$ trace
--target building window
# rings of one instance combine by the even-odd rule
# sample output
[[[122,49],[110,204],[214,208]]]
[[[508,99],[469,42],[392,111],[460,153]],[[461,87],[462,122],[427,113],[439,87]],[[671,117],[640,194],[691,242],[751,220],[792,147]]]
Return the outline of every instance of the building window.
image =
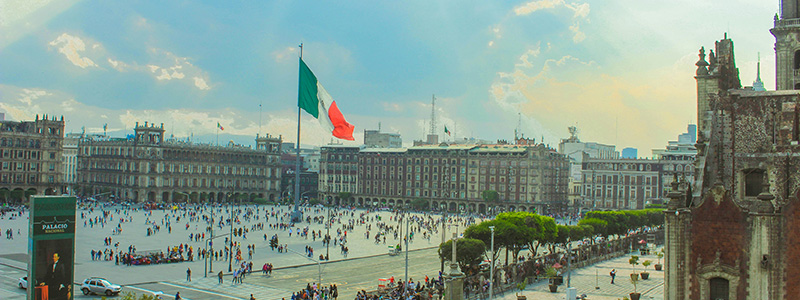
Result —
[[[756,196],[762,192],[762,188],[764,175],[764,170],[758,169],[748,169],[744,171],[745,183],[744,190],[745,196],[752,197]]]

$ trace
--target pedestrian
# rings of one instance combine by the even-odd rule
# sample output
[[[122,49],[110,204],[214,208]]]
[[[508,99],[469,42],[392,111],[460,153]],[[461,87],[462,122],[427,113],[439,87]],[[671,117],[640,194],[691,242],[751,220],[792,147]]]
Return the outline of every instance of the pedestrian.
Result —
[[[614,280],[616,275],[616,270],[614,269],[612,269],[610,273],[611,279],[611,284],[614,284]]]
[[[175,296],[175,300],[182,300],[182,297],[180,296],[180,292],[177,292]]]
[[[189,268],[188,267],[186,272],[187,274],[187,281],[191,281],[191,269]]]
[[[223,272],[221,271],[216,275],[218,276],[219,284],[222,284],[223,282]]]
[[[250,300],[256,300],[256,299],[252,293],[250,296]]]

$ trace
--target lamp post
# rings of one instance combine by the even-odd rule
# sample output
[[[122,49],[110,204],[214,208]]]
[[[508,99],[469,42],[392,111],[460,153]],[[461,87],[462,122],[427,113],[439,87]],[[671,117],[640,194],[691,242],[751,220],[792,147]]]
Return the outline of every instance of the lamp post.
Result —
[[[410,217],[408,213],[408,205],[406,205],[406,212],[405,216],[406,220],[405,244],[405,275],[404,279],[406,282],[404,285],[405,292],[407,292],[409,279],[408,278],[408,262],[409,244],[408,246],[409,240],[409,229]]]
[[[491,249],[490,253],[491,257],[490,258],[490,272],[489,293],[489,300],[493,300],[493,286],[494,276],[493,278],[494,270],[494,234],[495,226],[489,226],[491,233]]]
[[[329,255],[330,235],[330,228],[332,225],[331,213],[330,212],[331,210],[329,205],[328,209],[326,221],[326,238],[325,236],[326,242],[326,260],[329,259]]]
[[[445,230],[446,216],[446,212],[445,207],[446,209],[446,204],[439,204],[442,209],[442,242],[440,243],[444,244],[445,240]],[[440,272],[444,272],[444,260],[445,259],[441,258],[441,263]]]
[[[229,264],[229,272],[232,272],[232,268],[233,248],[233,231],[234,215],[234,211],[233,202],[230,198],[235,194],[233,194],[234,188],[232,184],[230,187],[231,190],[228,196],[229,203],[230,209],[230,233],[229,254],[229,258],[228,256]]]
[[[214,224],[214,206],[212,201],[211,206],[211,214],[210,231],[211,229],[210,235],[210,239],[207,240],[206,245],[206,251],[205,258],[208,263],[208,271],[206,272],[204,277],[207,277],[208,273],[213,273],[213,254]],[[209,259],[209,252],[211,255],[212,259]]]

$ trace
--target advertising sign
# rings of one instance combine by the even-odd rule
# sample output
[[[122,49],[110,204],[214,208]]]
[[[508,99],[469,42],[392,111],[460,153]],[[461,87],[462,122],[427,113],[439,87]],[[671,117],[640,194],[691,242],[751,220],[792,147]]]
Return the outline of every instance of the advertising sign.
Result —
[[[74,266],[74,249],[76,197],[46,196],[32,196],[29,223],[29,235],[28,252],[29,256],[28,269],[28,299],[41,300],[72,300],[74,292],[73,288]]]

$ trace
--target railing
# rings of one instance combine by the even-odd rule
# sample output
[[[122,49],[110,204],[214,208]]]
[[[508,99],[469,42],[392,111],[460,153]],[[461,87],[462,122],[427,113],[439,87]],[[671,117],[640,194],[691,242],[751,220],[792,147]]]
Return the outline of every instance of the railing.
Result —
[[[774,21],[774,27],[800,27],[800,19],[777,19],[775,20]]]

